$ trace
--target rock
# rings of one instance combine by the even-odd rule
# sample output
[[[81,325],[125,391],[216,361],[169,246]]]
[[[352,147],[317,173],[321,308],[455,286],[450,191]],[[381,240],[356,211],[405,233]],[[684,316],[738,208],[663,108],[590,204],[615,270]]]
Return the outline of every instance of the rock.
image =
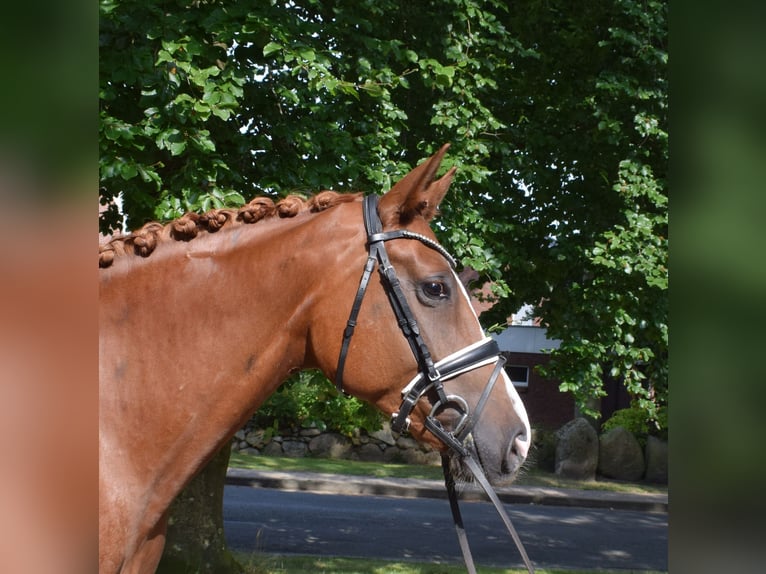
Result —
[[[401,450],[400,453],[401,458],[404,463],[418,465],[433,465],[435,462],[440,465],[441,463],[441,457],[436,451],[427,452],[417,449],[408,449],[406,450]]]
[[[396,445],[396,440],[393,436],[388,422],[385,422],[380,430],[374,432],[370,434],[371,437],[387,445],[392,446]]]
[[[289,457],[301,457],[305,456],[308,449],[307,445],[304,442],[295,440],[285,440],[282,444],[282,450],[285,455]]]
[[[265,443],[264,439],[265,435],[265,430],[254,430],[247,433],[244,438],[248,445],[258,448],[262,448]]]
[[[351,441],[345,436],[335,433],[325,433],[311,439],[308,445],[308,450],[314,455],[319,457],[338,458],[343,458],[347,456],[351,448]]]
[[[279,457],[284,456],[282,449],[282,445],[276,441],[272,441],[265,446],[262,452],[265,456]]]
[[[310,438],[317,436],[321,434],[321,432],[318,428],[314,427],[309,428],[301,429],[300,434],[300,436]]]
[[[623,427],[618,426],[601,435],[599,439],[599,457],[598,470],[601,475],[610,478],[632,481],[639,480],[643,477],[645,468],[644,456],[640,445],[634,435]]]
[[[242,441],[246,439],[245,438],[246,434],[244,429],[241,429],[236,432],[234,436],[238,441]]]
[[[401,436],[396,440],[396,444],[400,449],[411,450],[409,449],[416,450],[420,448],[419,443],[414,439],[410,437]]]
[[[645,452],[646,465],[645,480],[651,482],[666,484],[668,483],[668,443],[653,436],[648,436]]]
[[[419,450],[413,449],[407,449],[401,451],[401,455],[402,459],[405,463],[410,464],[418,465],[425,464],[425,453]]]
[[[405,462],[402,453],[406,451],[400,449],[395,447],[387,448],[383,451],[383,462],[400,464]]]
[[[429,444],[424,442],[422,443],[419,442],[418,444],[421,451],[425,453],[430,453],[434,451],[434,448]]]
[[[374,462],[380,462],[384,460],[383,451],[375,443],[369,443],[356,449],[356,458],[361,461]]]
[[[555,473],[561,477],[583,480],[595,480],[595,474],[598,463],[599,445],[598,436],[594,428],[583,418],[577,418],[560,428],[556,434],[555,467]]]
[[[430,466],[434,466],[441,467],[442,465],[442,456],[440,452],[435,450],[431,450],[430,452],[426,453],[426,464]]]

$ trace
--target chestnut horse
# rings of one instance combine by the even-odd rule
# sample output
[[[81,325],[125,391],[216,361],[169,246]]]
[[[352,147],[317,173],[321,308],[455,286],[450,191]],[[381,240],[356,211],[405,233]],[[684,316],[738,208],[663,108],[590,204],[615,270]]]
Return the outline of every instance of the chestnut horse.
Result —
[[[100,247],[100,573],[153,573],[162,553],[170,502],[292,372],[305,368],[319,368],[347,392],[396,417],[392,426],[446,452],[449,441],[475,456],[492,485],[510,483],[529,450],[530,428],[524,407],[501,365],[496,346],[484,335],[466,292],[428,225],[454,177],[454,168],[437,180],[435,175],[448,145],[413,170],[377,201],[363,201],[362,196],[323,192],[305,202],[292,196],[275,205],[263,197],[238,210],[217,210],[201,216],[189,214],[165,226],[150,223],[132,235],[115,238]],[[382,272],[378,281],[370,277],[375,265]]]

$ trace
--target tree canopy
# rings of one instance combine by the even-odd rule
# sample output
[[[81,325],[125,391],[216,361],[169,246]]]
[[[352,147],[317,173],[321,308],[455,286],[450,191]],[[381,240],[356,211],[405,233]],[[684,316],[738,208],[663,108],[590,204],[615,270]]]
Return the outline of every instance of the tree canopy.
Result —
[[[400,0],[275,0],[251,3],[216,0],[100,0],[100,176],[103,232],[119,230],[119,214],[111,199],[120,194],[130,228],[152,219],[166,220],[193,211],[241,204],[255,195],[281,196],[327,189],[381,192],[446,141],[453,143],[444,168],[459,167],[436,227],[438,237],[463,263],[480,273],[476,285],[490,283],[497,304],[481,317],[486,326],[502,322],[524,303],[531,303],[551,336],[562,341],[547,369],[588,413],[587,398],[602,395],[605,376],[623,380],[637,406],[656,421],[667,400],[668,290],[667,127],[667,2],[656,0],[601,0],[576,4],[559,0],[447,0],[415,2]]]

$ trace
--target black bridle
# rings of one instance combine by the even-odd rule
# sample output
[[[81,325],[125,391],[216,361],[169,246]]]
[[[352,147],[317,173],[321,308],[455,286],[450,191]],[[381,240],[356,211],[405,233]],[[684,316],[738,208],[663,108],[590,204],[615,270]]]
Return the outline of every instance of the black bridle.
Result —
[[[449,454],[442,454],[442,463],[447,491],[460,545],[469,573],[476,572],[459,510],[457,492],[449,458],[458,457],[471,472],[493,502],[515,543],[530,574],[534,571],[525,550],[500,501],[467,446],[471,432],[487,402],[505,362],[495,341],[489,337],[465,347],[435,363],[427,346],[421,335],[418,324],[407,301],[395,271],[389,260],[385,245],[387,241],[402,239],[416,240],[441,254],[454,269],[455,261],[441,245],[429,238],[403,229],[384,231],[377,209],[379,197],[371,194],[363,199],[363,215],[367,238],[368,256],[343,336],[335,380],[338,390],[343,392],[343,376],[350,343],[353,336],[362,302],[374,269],[377,264],[382,284],[400,328],[412,351],[418,366],[418,373],[402,392],[402,402],[397,413],[392,415],[391,430],[399,433],[409,428],[411,413],[421,398],[429,392],[436,397],[430,413],[424,420],[424,426],[449,448]],[[443,383],[464,373],[494,363],[494,369],[486,386],[473,411],[461,396],[446,394]],[[454,430],[446,430],[435,415],[448,408],[457,411],[459,418]]]

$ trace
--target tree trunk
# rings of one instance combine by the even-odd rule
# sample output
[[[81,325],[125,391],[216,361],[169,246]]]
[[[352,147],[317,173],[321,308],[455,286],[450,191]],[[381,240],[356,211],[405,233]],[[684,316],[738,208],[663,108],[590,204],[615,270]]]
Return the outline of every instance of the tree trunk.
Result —
[[[179,495],[171,506],[166,542],[163,555],[157,570],[157,574],[242,574],[242,568],[234,559],[226,545],[223,526],[223,493],[225,478],[231,451],[227,443]]]

